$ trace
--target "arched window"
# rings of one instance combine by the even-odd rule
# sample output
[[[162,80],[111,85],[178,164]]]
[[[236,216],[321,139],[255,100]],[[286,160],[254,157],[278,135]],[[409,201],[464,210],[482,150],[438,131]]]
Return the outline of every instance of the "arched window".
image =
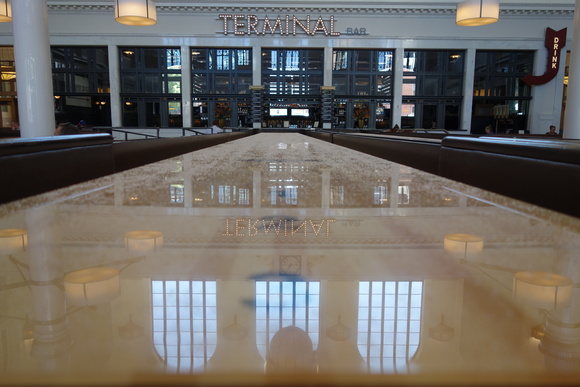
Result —
[[[217,336],[216,305],[216,281],[168,281],[154,280],[151,282],[152,290],[153,342],[156,350],[168,369],[181,373],[190,373],[198,371],[204,371],[207,363],[215,351]]]
[[[313,342],[313,350],[317,349],[319,338],[319,316],[320,282],[293,281],[256,281],[256,329],[257,347],[262,357],[266,359],[270,342],[273,336],[282,328],[289,326],[295,326],[307,332]]]
[[[407,373],[409,361],[418,349],[420,336],[423,283],[419,281],[361,281],[359,285],[358,338],[358,347],[361,354],[366,361],[369,373]]]

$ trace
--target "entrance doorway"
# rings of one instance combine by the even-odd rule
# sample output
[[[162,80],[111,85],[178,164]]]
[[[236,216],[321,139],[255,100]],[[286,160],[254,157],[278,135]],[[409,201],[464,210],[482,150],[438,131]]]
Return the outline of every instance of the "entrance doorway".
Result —
[[[181,100],[177,98],[168,98],[162,97],[156,98],[148,97],[146,98],[123,98],[122,117],[122,123],[123,127],[137,127],[141,128],[152,127],[156,128],[175,127],[182,127],[182,117]]]

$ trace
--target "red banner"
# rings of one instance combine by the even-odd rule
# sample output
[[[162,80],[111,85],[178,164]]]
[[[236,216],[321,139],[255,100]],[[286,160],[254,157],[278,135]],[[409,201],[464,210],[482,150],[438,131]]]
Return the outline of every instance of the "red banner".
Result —
[[[546,31],[545,46],[548,51],[548,56],[546,72],[543,75],[537,76],[532,75],[531,73],[522,78],[523,82],[530,86],[535,85],[541,85],[550,81],[556,77],[559,69],[561,50],[566,45],[566,34],[567,28],[557,31],[547,27]]]

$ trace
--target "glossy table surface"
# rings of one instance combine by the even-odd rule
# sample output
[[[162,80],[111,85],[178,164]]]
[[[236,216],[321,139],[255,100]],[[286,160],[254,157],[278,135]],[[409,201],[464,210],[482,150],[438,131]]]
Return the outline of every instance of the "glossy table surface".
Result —
[[[263,133],[9,204],[0,209],[0,385],[305,385],[401,384],[416,385],[523,385],[580,384],[580,234],[579,220],[295,133]],[[27,232],[21,239],[12,237],[15,229]]]

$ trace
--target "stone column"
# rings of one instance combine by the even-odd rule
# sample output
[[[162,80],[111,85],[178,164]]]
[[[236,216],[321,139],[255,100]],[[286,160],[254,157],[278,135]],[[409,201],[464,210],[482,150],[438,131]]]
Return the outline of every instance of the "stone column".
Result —
[[[48,26],[47,4],[45,0],[21,0],[12,2],[15,65],[17,76],[18,109],[21,128],[21,137],[37,137],[53,135],[56,125],[55,121],[50,48]]]

